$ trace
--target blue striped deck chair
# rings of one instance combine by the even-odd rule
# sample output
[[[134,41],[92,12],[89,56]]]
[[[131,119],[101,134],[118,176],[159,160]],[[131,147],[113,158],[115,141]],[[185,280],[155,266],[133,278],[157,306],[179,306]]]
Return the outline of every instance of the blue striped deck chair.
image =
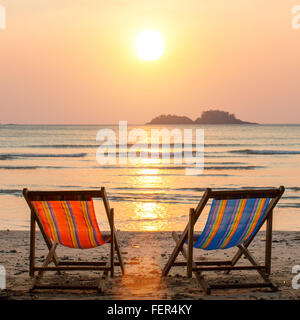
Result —
[[[171,233],[175,241],[176,245],[163,271],[163,276],[167,276],[171,268],[175,266],[187,267],[187,276],[191,278],[193,273],[206,294],[210,294],[212,289],[249,288],[260,288],[269,287],[273,291],[279,290],[269,279],[271,271],[272,230],[273,210],[284,192],[284,186],[278,188],[268,189],[233,190],[219,191],[214,190],[207,188],[204,194],[196,209],[190,209],[189,222],[180,238],[175,232]],[[224,271],[228,274],[231,270],[256,270],[262,278],[263,282],[255,283],[213,284],[208,284],[201,273],[208,271]],[[231,260],[217,261],[194,261],[193,254],[193,249],[211,250],[228,249],[236,246],[238,250]],[[263,265],[259,264],[249,251],[248,248],[258,232],[265,223],[266,225],[265,260]],[[196,223],[204,209],[210,199],[212,199],[209,213],[203,230],[198,236],[194,232],[194,228]],[[242,256],[249,260],[250,265],[236,265]],[[186,261],[182,261],[174,262],[181,252]],[[183,247],[186,243],[187,248]]]
[[[114,210],[110,207],[106,193],[105,188],[103,187],[98,190],[56,191],[30,191],[27,189],[23,189],[23,195],[31,211],[30,240],[30,258],[29,273],[31,277],[35,277],[32,287],[30,291],[38,289],[94,289],[101,293],[104,289],[104,284],[109,272],[112,278],[114,275],[115,266],[120,266],[122,273],[124,273],[124,265],[119,245],[119,242],[114,224]],[[61,271],[103,271],[103,276],[99,280],[98,285],[87,286],[81,285],[44,285],[39,283],[45,271],[56,271],[60,274]],[[104,245],[109,244],[110,252],[108,261],[60,261],[56,253],[56,249],[58,245],[75,249],[91,249]],[[35,252],[36,224],[37,224],[49,250],[49,252],[42,266],[35,266]],[[96,217],[93,201],[94,197],[102,199],[110,229],[109,235],[102,235]],[[115,261],[115,252],[119,261]],[[53,262],[55,266],[48,266]]]

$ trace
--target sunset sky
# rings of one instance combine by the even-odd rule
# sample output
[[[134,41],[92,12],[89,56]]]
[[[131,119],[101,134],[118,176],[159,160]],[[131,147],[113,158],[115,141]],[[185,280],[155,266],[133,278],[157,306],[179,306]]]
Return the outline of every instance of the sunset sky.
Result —
[[[133,123],[141,124],[160,114],[186,115],[193,119],[201,115],[202,111],[210,109],[219,109],[235,113],[239,119],[264,123],[300,123],[300,30],[295,30],[291,27],[292,9],[300,0],[111,0],[0,0],[0,4],[6,7],[7,30],[0,30],[0,123],[87,124],[109,124],[124,120]],[[136,36],[144,29],[156,30],[164,37],[165,52],[158,60],[145,61],[138,58],[134,43]]]

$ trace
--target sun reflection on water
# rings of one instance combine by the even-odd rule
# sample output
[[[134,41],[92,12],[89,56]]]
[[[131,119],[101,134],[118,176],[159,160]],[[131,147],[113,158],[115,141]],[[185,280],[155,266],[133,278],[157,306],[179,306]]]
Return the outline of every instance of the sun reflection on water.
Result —
[[[164,177],[159,175],[160,171],[159,169],[145,169],[147,168],[143,169],[137,170],[137,175],[132,183],[136,186],[144,189],[156,187],[161,187],[165,185],[166,183]]]
[[[141,168],[136,171],[137,175],[134,179],[133,184],[136,188],[140,188],[141,192],[150,196],[153,200],[137,202],[133,204],[133,219],[139,224],[138,229],[145,231],[159,231],[163,230],[165,225],[167,221],[166,217],[167,213],[167,208],[166,204],[155,201],[155,194],[153,194],[153,188],[160,188],[166,186],[166,182],[163,176],[160,175],[160,170],[155,168]]]
[[[163,221],[166,215],[166,208],[163,204],[152,202],[139,202],[135,204],[134,213],[135,219],[139,220],[140,228],[144,231],[157,231],[161,230],[165,222]]]

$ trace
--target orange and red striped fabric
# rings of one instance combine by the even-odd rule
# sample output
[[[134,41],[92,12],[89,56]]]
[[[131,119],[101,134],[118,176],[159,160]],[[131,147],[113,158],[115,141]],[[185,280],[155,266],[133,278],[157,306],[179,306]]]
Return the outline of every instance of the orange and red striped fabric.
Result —
[[[32,201],[32,204],[36,212],[41,219],[45,231],[50,238],[57,243],[72,248],[79,248],[83,249],[92,248],[102,245],[109,242],[110,238],[104,239],[102,236],[96,219],[94,207],[92,198],[91,200],[77,201]]]

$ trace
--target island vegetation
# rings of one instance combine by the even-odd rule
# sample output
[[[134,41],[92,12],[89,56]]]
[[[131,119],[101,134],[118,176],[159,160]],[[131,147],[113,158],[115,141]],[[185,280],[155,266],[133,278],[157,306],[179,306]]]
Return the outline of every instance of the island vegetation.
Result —
[[[186,116],[168,115],[161,115],[154,118],[146,124],[152,125],[181,124],[256,124],[256,123],[245,121],[238,119],[235,115],[228,112],[223,111],[219,110],[210,110],[202,112],[204,113],[194,121]]]
[[[189,118],[185,116],[170,115],[170,114],[168,115],[161,115],[153,119],[148,123],[146,124],[194,124],[194,121]]]

